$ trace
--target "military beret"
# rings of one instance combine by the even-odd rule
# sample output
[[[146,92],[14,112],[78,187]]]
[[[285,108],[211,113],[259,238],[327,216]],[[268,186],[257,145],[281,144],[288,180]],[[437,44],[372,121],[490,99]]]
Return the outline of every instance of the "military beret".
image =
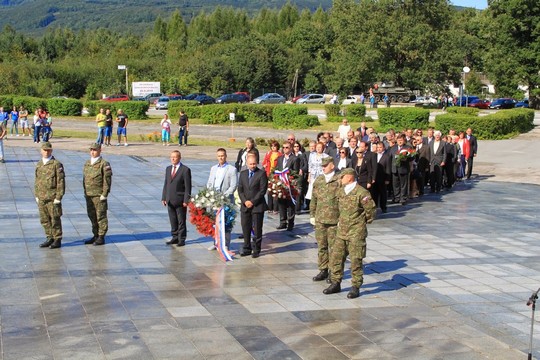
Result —
[[[45,142],[41,145],[41,149],[46,150],[52,150],[52,146],[50,142]]]
[[[97,143],[92,143],[89,148],[90,149],[101,149],[101,145]]]
[[[322,159],[322,166],[326,166],[330,164],[331,163],[333,163],[333,158],[329,156],[330,157],[326,157]]]
[[[350,168],[345,168],[340,171],[340,173],[342,176],[347,175],[354,175],[356,174],[354,169]]]

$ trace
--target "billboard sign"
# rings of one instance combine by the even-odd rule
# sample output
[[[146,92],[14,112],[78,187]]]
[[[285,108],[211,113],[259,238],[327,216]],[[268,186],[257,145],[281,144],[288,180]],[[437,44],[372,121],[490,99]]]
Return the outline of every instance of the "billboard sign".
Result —
[[[132,95],[135,97],[143,97],[149,94],[154,93],[161,93],[160,86],[160,82],[133,82],[132,85]]]

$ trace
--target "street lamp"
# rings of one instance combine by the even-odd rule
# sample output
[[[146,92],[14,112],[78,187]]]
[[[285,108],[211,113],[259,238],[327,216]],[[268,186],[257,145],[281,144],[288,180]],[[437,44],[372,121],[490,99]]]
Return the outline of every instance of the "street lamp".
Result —
[[[464,67],[463,68],[463,74],[462,91],[462,96],[466,95],[465,94],[464,89],[465,91],[465,78],[466,74],[470,72],[470,68],[466,66]],[[468,105],[468,97],[466,97],[466,108]],[[462,101],[460,101],[460,105],[462,105]]]
[[[128,76],[128,69],[126,65],[118,65],[118,70],[125,70],[126,82],[126,92],[129,97],[129,93]]]

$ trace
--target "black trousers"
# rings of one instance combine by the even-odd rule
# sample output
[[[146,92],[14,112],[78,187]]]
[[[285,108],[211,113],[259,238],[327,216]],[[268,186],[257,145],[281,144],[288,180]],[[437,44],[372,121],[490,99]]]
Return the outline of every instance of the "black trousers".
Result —
[[[467,159],[467,171],[466,176],[468,180],[470,178],[472,174],[473,162],[474,156],[473,158],[472,156]]]
[[[187,235],[186,221],[187,213],[187,207],[180,206],[176,207],[169,202],[167,207],[168,211],[169,218],[171,226],[171,233],[173,240],[177,239],[181,242],[185,242]]]
[[[387,208],[387,191],[388,193],[387,186],[385,182],[386,181],[377,181],[371,185],[370,192],[372,197],[377,207],[378,205],[382,210],[386,210]]]
[[[442,174],[442,169],[440,165],[432,165],[430,184],[432,192],[436,191],[437,192],[441,190],[442,182],[443,179]]]
[[[403,174],[397,173],[393,173],[392,177],[394,197],[394,202],[403,202],[407,201],[409,193],[409,181],[410,175],[409,173]]]
[[[241,225],[243,233],[244,239],[243,252],[249,252],[260,253],[262,244],[262,233],[263,225],[264,213],[254,213],[250,210],[246,211],[241,211]],[[253,248],[251,243],[252,237],[252,228],[254,233],[253,242]]]
[[[295,215],[295,206],[292,201],[293,200],[277,199],[278,203],[280,219],[280,225],[284,225],[290,228],[294,227]]]

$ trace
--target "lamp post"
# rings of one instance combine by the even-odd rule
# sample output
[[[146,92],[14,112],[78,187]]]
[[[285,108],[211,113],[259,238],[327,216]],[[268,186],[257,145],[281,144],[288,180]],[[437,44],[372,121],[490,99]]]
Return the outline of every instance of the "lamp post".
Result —
[[[463,75],[462,92],[462,96],[465,96],[465,78],[466,74],[470,72],[470,68],[466,66],[464,67],[463,68]],[[468,105],[468,97],[466,97],[466,108]],[[462,105],[462,100],[461,103],[460,105]]]
[[[128,69],[126,65],[118,65],[118,70],[125,70],[126,84],[126,92],[129,97],[129,93],[128,76]]]

